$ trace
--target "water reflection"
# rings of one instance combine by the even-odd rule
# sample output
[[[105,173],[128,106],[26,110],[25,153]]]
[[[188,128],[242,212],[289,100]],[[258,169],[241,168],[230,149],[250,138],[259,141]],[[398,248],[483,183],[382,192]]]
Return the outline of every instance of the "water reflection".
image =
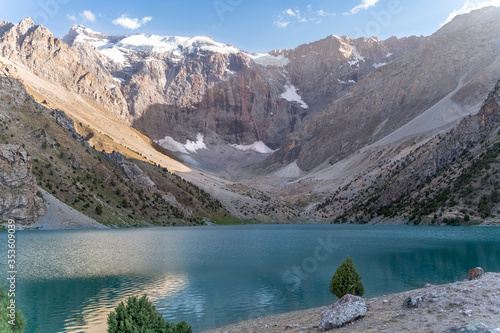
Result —
[[[196,331],[254,317],[330,304],[335,300],[328,291],[329,280],[339,263],[349,254],[362,276],[368,297],[421,287],[427,282],[437,284],[466,278],[468,269],[480,265],[488,271],[500,271],[500,228],[426,228],[350,226],[262,226],[88,231],[19,232],[19,301],[28,320],[28,331],[53,332],[105,332],[107,315],[121,301],[132,295],[148,294],[167,321],[187,320]],[[326,260],[317,263],[317,269],[292,276],[284,274],[295,266],[301,268],[306,258],[312,258],[320,237],[330,237],[337,247]]]

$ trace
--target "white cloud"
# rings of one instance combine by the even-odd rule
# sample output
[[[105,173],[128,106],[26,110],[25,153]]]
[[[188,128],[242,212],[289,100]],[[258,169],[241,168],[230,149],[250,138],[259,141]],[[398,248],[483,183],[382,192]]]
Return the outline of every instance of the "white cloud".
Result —
[[[283,29],[287,27],[290,23],[290,21],[285,21],[280,15],[279,19],[274,22],[274,25],[278,27],[278,28],[282,28]]]
[[[274,25],[279,28],[285,28],[294,23],[299,23],[303,24],[308,23],[313,23],[318,24],[322,23],[322,18],[330,16],[331,18],[337,14],[330,12],[328,12],[322,9],[313,11],[312,5],[307,5],[305,9],[296,9],[294,10],[290,9],[286,9],[281,12],[276,21],[274,21]]]
[[[318,15],[322,17],[333,16],[335,16],[335,13],[333,13],[327,12],[322,9],[321,9],[316,12],[317,14]]]
[[[452,12],[448,17],[446,21],[443,25],[449,22],[455,17],[458,15],[470,13],[471,11],[485,7],[492,6],[500,7],[500,0],[474,0],[476,1],[471,0],[467,0],[463,6],[459,9]]]
[[[367,9],[376,5],[379,1],[380,0],[362,0],[362,3],[359,5],[351,9],[349,12],[345,13],[344,14],[344,15],[348,15],[355,14],[360,10],[363,9]]]
[[[121,17],[116,19],[112,21],[114,25],[119,25],[123,27],[131,30],[135,30],[139,28],[148,22],[152,20],[152,17],[148,16],[144,17],[140,20],[137,18],[131,18],[127,17],[124,13]]]
[[[84,10],[80,15],[83,17],[84,21],[94,22],[96,21],[96,17],[94,13],[93,13],[89,10]]]
[[[77,21],[77,18],[73,15],[67,14],[67,18],[72,21]]]

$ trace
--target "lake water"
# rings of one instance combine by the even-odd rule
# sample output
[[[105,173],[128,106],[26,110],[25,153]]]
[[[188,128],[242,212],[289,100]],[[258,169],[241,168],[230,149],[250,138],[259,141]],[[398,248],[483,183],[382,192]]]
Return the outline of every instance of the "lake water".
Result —
[[[28,322],[27,332],[34,332],[36,328],[42,333],[67,332],[105,332],[107,315],[121,301],[132,295],[148,294],[164,317],[170,321],[186,320],[197,331],[207,329],[250,318],[332,304],[335,300],[328,290],[329,281],[337,266],[350,254],[362,278],[367,298],[423,287],[426,283],[439,284],[465,279],[470,268],[481,266],[487,271],[500,271],[500,228],[488,227],[419,227],[397,226],[319,225],[251,225],[253,226],[193,227],[84,231],[17,231],[18,293],[17,299]],[[7,253],[7,232],[1,232],[0,253]],[[2,260],[2,277],[6,275],[6,260]]]

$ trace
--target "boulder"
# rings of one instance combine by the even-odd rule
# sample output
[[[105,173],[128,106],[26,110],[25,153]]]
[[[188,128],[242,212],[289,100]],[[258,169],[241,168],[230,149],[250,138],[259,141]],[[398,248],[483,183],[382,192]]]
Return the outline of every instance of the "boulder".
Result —
[[[347,294],[321,314],[321,321],[318,329],[327,330],[340,327],[357,319],[364,316],[368,310],[364,300],[361,297]]]
[[[404,300],[403,305],[404,308],[417,308],[424,302],[425,298],[425,296],[412,296],[410,295]]]
[[[479,278],[484,274],[484,270],[481,268],[480,267],[476,267],[476,268],[470,270],[468,275],[468,279],[471,280],[475,280]]]
[[[482,323],[478,322],[471,322],[460,326],[454,327],[446,330],[441,333],[493,333],[494,331],[487,326]]]

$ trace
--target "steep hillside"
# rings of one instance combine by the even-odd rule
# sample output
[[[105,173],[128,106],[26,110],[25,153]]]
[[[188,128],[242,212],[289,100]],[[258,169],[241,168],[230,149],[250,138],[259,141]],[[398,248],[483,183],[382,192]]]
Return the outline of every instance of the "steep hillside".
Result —
[[[431,37],[418,50],[375,70],[355,85],[350,92],[335,102],[324,111],[306,123],[300,130],[289,135],[280,149],[268,158],[264,166],[280,167],[296,161],[299,168],[306,171],[312,170],[324,162],[335,163],[364,147],[392,133],[383,144],[393,143],[422,133],[449,128],[463,117],[476,111],[500,75],[500,34],[500,8],[488,7],[454,19]]]
[[[123,226],[192,224],[204,223],[205,219],[216,221],[229,219],[230,215],[221,203],[199,187],[171,173],[166,169],[147,162],[128,160],[120,153],[108,153],[96,151],[75,131],[74,122],[61,111],[50,110],[36,103],[26,92],[20,82],[7,76],[4,66],[0,76],[0,94],[1,98],[0,111],[1,143],[7,147],[11,144],[22,146],[27,152],[32,163],[32,171],[39,186],[79,211],[106,225]],[[29,223],[34,221],[37,217],[29,216],[25,219],[14,214],[13,216]],[[2,190],[1,201],[6,203],[6,195],[11,192]],[[9,213],[3,204],[0,216],[5,217]],[[30,188],[37,188],[34,182]]]
[[[434,138],[413,151],[404,159],[395,162],[378,175],[374,185],[359,192],[354,196],[346,197],[346,193],[352,192],[356,186],[353,182],[344,187],[317,207],[316,214],[325,217],[336,217],[338,221],[354,220],[362,222],[372,220],[377,217],[403,219],[416,223],[439,223],[456,224],[481,222],[485,220],[500,221],[497,216],[500,209],[500,177],[498,173],[500,169],[500,80],[484,102],[479,113],[465,118],[449,132]]]
[[[74,26],[63,40],[73,47],[93,73],[99,77],[106,71],[111,73],[128,103],[135,127],[166,148],[182,154],[193,154],[202,148],[213,149],[230,144],[246,146],[261,142],[272,150],[278,148],[289,133],[300,129],[303,123],[350,90],[358,80],[364,77],[376,68],[418,48],[425,39],[415,37],[403,39],[392,38],[386,41],[362,38],[355,40],[333,36],[290,50],[274,51],[268,54],[249,54],[230,45],[218,43],[207,37],[184,38],[180,37],[139,35],[115,37],[96,32],[81,26]],[[191,150],[181,149],[190,142],[196,143]]]

